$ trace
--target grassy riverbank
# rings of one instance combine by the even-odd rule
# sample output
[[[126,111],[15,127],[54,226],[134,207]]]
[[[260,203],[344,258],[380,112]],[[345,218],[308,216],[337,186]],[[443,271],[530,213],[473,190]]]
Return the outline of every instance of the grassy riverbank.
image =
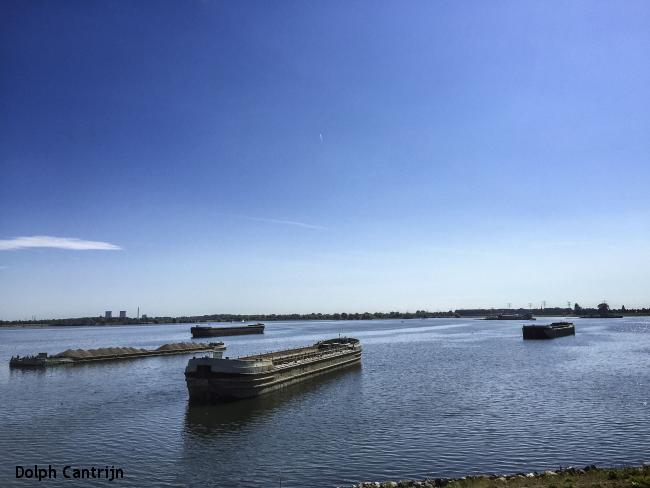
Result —
[[[565,488],[621,488],[625,487],[650,488],[650,464],[639,467],[611,468],[598,468],[594,466],[588,466],[583,469],[571,467],[555,471],[547,471],[543,473],[523,473],[508,475],[489,475],[469,476],[456,479],[436,478],[414,481],[365,482],[354,485],[354,488],[409,488],[413,487],[426,488],[444,487],[449,488]]]

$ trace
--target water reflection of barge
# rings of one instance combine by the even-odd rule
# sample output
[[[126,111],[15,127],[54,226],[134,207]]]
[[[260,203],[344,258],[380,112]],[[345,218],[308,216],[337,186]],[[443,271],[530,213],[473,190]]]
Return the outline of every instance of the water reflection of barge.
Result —
[[[232,359],[212,358],[208,357],[191,359],[186,367],[185,375],[191,403],[207,403],[255,397],[327,372],[359,363],[361,359],[362,348],[358,339],[350,338],[337,338],[318,342],[312,346]]]
[[[10,368],[36,368],[52,366],[127,359],[146,357],[185,354],[210,350],[218,351],[220,355],[226,348],[222,341],[216,343],[182,343],[166,344],[154,349],[143,349],[128,347],[119,347],[92,349],[87,350],[79,349],[69,349],[55,355],[50,356],[46,353],[40,353],[35,356],[11,357]]]
[[[564,336],[575,335],[575,328],[573,323],[569,322],[557,322],[547,325],[526,325],[522,326],[523,336],[523,340],[534,339],[551,339]]]
[[[197,326],[191,327],[191,333],[194,338],[236,335],[253,334],[260,334],[264,332],[265,324],[258,323],[244,326],[232,327],[217,327]]]
[[[313,376],[287,388],[282,388],[268,394],[240,401],[212,403],[190,403],[186,409],[185,422],[186,431],[197,438],[214,439],[214,435],[223,435],[240,430],[244,425],[266,418],[279,408],[283,408],[288,403],[302,395],[308,395],[316,392],[320,395],[351,395],[358,392],[359,373],[361,372],[361,363],[357,362],[347,367],[334,370],[326,374]]]

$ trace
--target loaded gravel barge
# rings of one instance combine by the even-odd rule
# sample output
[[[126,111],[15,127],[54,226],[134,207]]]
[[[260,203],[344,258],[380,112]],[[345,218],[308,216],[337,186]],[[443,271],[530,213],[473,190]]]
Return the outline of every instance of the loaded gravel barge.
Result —
[[[569,322],[556,322],[549,325],[526,325],[522,326],[523,338],[524,340],[541,339],[551,339],[564,336],[575,335],[575,328],[573,323]]]
[[[78,364],[83,363],[129,359],[145,357],[175,355],[212,350],[221,354],[226,347],[222,341],[215,343],[182,343],[166,344],[154,349],[141,349],[129,347],[119,347],[92,349],[87,350],[79,349],[70,349],[51,356],[46,353],[40,353],[35,356],[11,357],[10,368],[38,368],[52,366]]]
[[[333,370],[360,363],[362,348],[358,339],[350,338],[337,338],[317,342],[311,346],[237,358],[237,359],[209,357],[191,359],[186,367],[185,375],[191,403],[211,403],[255,397]]]
[[[232,327],[217,327],[197,326],[191,327],[192,338],[199,338],[221,336],[252,334],[261,334],[264,332],[265,324],[258,323],[244,326]]]

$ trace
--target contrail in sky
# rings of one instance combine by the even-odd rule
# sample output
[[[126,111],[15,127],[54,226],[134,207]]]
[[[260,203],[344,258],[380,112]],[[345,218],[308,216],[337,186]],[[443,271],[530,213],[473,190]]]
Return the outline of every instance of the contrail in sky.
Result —
[[[251,220],[276,224],[291,225],[300,227],[304,228],[315,229],[325,229],[325,227],[296,221],[276,219],[251,217],[245,217]]]

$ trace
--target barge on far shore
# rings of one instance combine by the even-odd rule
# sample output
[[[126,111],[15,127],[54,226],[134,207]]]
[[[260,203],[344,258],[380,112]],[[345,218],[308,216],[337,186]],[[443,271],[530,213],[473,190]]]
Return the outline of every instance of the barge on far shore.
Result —
[[[154,349],[141,349],[129,347],[115,347],[84,350],[80,349],[69,349],[60,353],[50,356],[45,351],[34,356],[10,357],[10,368],[42,368],[50,366],[67,365],[94,362],[130,359],[146,357],[184,354],[212,350],[217,354],[221,355],[226,348],[223,342],[214,343],[182,343],[166,344]]]
[[[344,337],[320,341],[311,346],[231,359],[212,358],[208,357],[190,359],[185,372],[185,376],[191,403],[211,403],[255,397],[333,370],[360,363],[362,348],[358,339]]]
[[[500,314],[490,315],[486,316],[483,320],[537,320],[531,313],[512,313],[508,314],[502,313],[498,313]]]
[[[575,335],[575,328],[573,323],[569,322],[557,322],[546,325],[526,325],[522,326],[523,338],[524,340],[547,339],[551,339],[564,336]]]
[[[260,323],[242,326],[230,327],[217,327],[197,326],[191,327],[192,338],[197,338],[221,336],[239,335],[250,334],[260,334],[264,332],[265,324]]]

